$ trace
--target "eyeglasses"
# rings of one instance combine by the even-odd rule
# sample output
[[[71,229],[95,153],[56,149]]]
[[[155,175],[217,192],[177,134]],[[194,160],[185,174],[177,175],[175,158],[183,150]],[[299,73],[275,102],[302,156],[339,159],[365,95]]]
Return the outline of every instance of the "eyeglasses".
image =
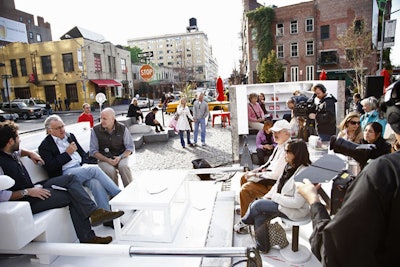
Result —
[[[53,128],[50,129],[55,130],[59,131],[65,127],[65,125],[63,125]]]
[[[354,125],[358,124],[359,126],[360,122],[358,121],[349,121],[350,124]]]

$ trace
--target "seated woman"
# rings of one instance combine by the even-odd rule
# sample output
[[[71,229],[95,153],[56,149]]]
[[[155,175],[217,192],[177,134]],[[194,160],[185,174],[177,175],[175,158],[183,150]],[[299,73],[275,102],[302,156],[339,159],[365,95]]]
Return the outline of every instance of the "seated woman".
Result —
[[[249,96],[248,111],[248,119],[249,127],[255,129],[260,130],[263,128],[264,116],[265,115],[260,105],[257,101],[259,96],[255,93],[251,93]]]
[[[273,121],[271,120],[265,120],[263,129],[258,132],[256,138],[256,149],[258,161],[258,165],[263,165],[268,159],[271,155],[276,144],[273,137],[273,133],[269,130],[273,125]]]
[[[137,122],[139,123],[139,118],[141,118],[141,123],[145,122],[144,121],[144,117],[140,107],[139,108],[137,98],[133,98],[130,105],[129,105],[127,117],[135,117]]]
[[[145,124],[151,126],[155,126],[155,130],[157,133],[164,130],[161,125],[156,118],[156,113],[158,112],[158,108],[156,107],[154,107],[151,112],[148,113],[145,118]]]
[[[383,130],[382,125],[378,122],[371,122],[366,125],[364,130],[363,133],[364,139],[360,142],[363,144],[375,144],[376,148],[372,150],[369,154],[369,158],[371,159],[375,159],[385,154],[387,154],[391,153],[391,144],[386,141],[385,140],[382,136],[382,132]],[[364,167],[363,165],[362,168]]]
[[[363,134],[360,125],[360,114],[357,112],[350,112],[341,122],[339,126],[339,132],[337,137],[356,143],[360,143],[363,138]]]
[[[285,148],[286,154],[285,159],[287,163],[284,171],[282,175],[268,193],[262,198],[251,203],[249,208],[246,213],[237,224],[233,225],[236,232],[249,225],[254,225],[255,230],[256,244],[256,248],[267,253],[274,243],[270,241],[270,236],[269,223],[273,218],[278,217],[288,218],[295,221],[304,220],[310,216],[309,206],[305,199],[297,192],[294,178],[302,169],[311,164],[306,143],[302,140],[299,139],[290,141]],[[278,225],[278,230],[275,234],[280,234],[282,238],[286,238],[284,230]]]

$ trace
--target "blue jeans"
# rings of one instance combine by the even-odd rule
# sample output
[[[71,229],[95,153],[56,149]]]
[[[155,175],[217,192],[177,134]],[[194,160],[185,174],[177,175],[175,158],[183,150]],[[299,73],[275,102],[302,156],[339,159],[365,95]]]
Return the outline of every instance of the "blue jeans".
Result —
[[[63,171],[63,174],[74,174],[79,182],[85,186],[89,188],[93,195],[95,201],[98,207],[106,210],[110,210],[109,201],[109,197],[112,197],[116,195],[121,191],[107,174],[102,171],[97,165],[86,165],[82,166],[72,167],[68,169]]]
[[[204,143],[205,143],[206,131],[205,118],[199,118],[201,119],[197,119],[194,124],[194,143],[196,144],[197,142],[199,126],[200,124],[201,130],[201,142]]]
[[[190,139],[190,130],[179,130],[180,141],[182,146],[185,147],[184,134],[185,131],[187,134],[187,141],[188,145],[191,144]]]

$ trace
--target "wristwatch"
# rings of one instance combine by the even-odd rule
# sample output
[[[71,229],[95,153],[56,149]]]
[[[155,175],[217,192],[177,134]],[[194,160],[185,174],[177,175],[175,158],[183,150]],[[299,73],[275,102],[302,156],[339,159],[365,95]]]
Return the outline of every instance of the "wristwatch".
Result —
[[[28,195],[28,190],[27,189],[23,189],[21,192],[21,195],[24,197]]]

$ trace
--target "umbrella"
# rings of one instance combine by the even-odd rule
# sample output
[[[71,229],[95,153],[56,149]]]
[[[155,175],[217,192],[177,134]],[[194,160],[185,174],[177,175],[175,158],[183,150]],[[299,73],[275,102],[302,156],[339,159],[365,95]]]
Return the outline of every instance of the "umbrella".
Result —
[[[219,101],[224,101],[224,91],[223,82],[221,78],[222,77],[218,77],[217,81],[216,88],[218,94],[217,99]]]

